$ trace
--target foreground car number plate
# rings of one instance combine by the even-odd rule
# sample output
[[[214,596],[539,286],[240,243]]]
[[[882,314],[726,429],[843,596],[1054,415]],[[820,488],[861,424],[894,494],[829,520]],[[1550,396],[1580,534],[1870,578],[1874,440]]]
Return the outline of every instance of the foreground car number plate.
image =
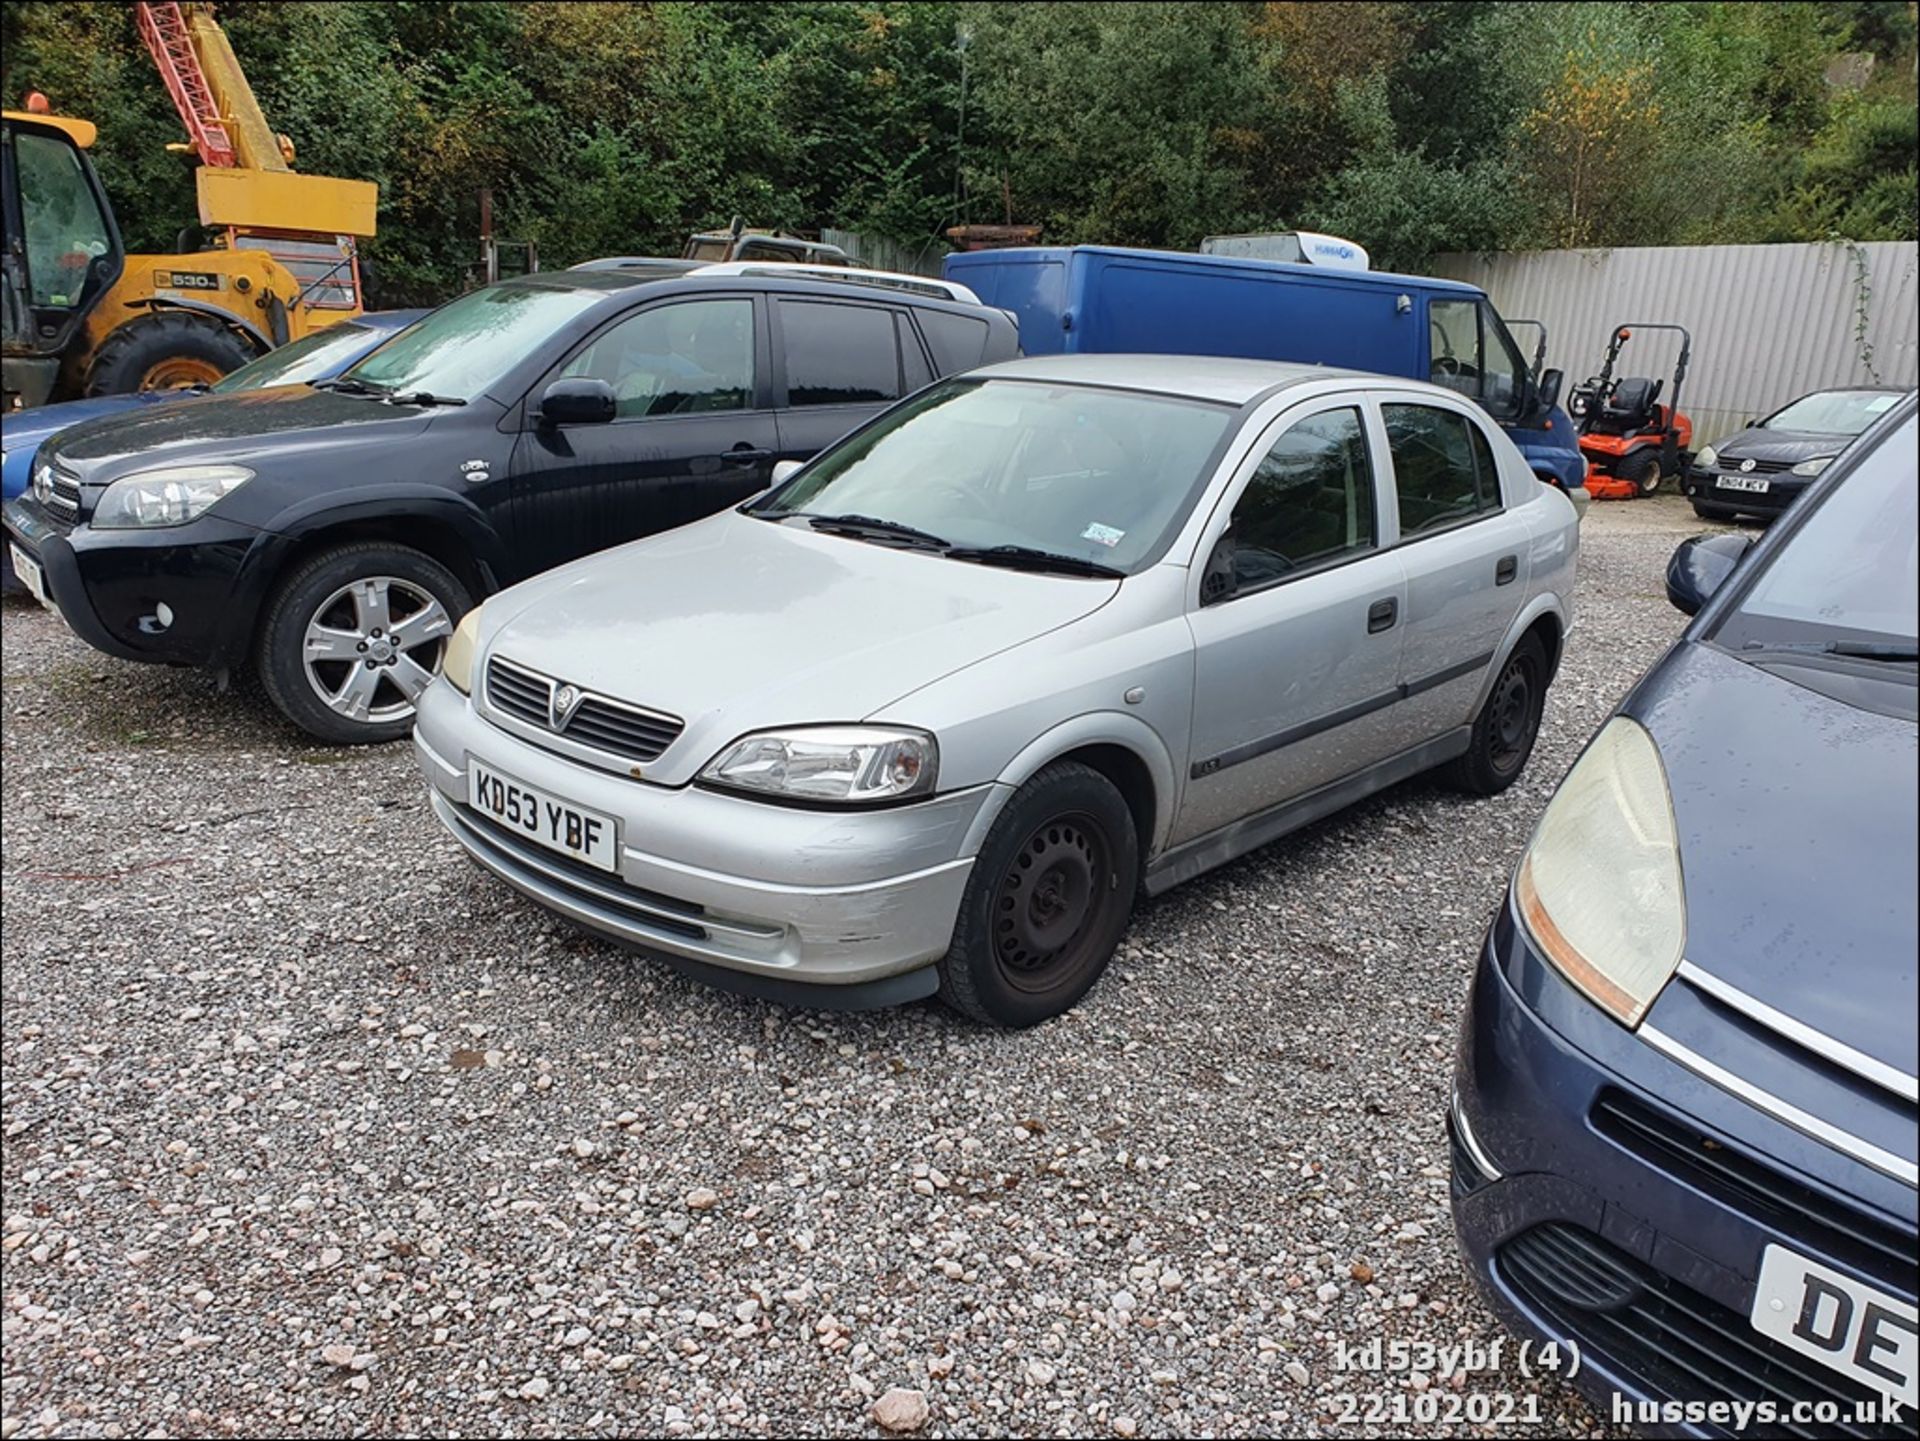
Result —
[[[1716,483],[1720,489],[1756,493],[1766,493],[1770,487],[1770,481],[1763,477],[1755,477],[1739,475],[1720,475]]]
[[[9,550],[13,569],[29,592],[41,605],[49,609],[53,608],[47,592],[42,567],[17,545],[9,544]]]
[[[610,872],[618,870],[614,820],[603,815],[587,811],[500,774],[478,762],[469,763],[470,800],[472,807],[505,827],[546,848]]]
[[[1920,1405],[1920,1329],[1916,1325],[1916,1308],[1840,1272],[1775,1245],[1766,1246],[1750,1318],[1753,1329],[1908,1407]]]

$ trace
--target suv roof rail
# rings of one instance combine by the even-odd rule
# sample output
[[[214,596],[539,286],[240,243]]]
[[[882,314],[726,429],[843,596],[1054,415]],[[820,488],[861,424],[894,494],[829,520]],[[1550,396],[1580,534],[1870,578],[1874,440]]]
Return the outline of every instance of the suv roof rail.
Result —
[[[834,265],[816,265],[801,263],[736,261],[706,264],[688,274],[706,276],[736,276],[808,278],[897,290],[972,305],[981,305],[978,295],[967,286],[953,281],[913,274]]]

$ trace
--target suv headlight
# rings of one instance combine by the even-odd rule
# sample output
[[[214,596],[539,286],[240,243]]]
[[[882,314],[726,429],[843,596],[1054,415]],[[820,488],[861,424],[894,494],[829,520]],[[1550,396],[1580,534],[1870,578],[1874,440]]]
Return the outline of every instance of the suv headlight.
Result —
[[[1825,456],[1810,459],[1799,463],[1791,467],[1791,473],[1797,476],[1813,477],[1821,473],[1836,457],[1832,456]]]
[[[252,470],[238,465],[183,465],[155,469],[128,476],[109,485],[95,508],[90,524],[96,529],[168,527],[186,524],[206,512],[213,504],[255,476]]]
[[[1541,952],[1568,981],[1629,1028],[1637,1026],[1683,958],[1685,916],[1681,866],[1669,789],[1657,749],[1647,731],[1630,719],[1618,716],[1606,725],[1566,778],[1543,815],[1516,874],[1515,893],[1520,918]]]
[[[700,780],[714,786],[786,799],[855,805],[906,799],[932,793],[937,771],[937,745],[926,732],[875,726],[821,726],[761,732],[745,736],[730,745],[702,770]]]
[[[477,632],[484,604],[472,609],[462,618],[444,648],[439,673],[457,690],[464,695],[471,695],[472,670],[477,650]]]
[[[1699,468],[1712,469],[1717,465],[1718,459],[1717,451],[1711,444],[1700,450],[1695,457],[1695,463]]]

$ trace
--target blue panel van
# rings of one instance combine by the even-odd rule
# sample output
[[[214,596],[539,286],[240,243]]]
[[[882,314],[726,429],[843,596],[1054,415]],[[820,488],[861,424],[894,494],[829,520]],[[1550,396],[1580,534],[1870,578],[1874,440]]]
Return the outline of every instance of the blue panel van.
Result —
[[[1542,479],[1570,491],[1582,486],[1586,469],[1571,420],[1557,402],[1563,376],[1555,369],[1535,375],[1483,290],[1447,280],[1238,257],[1093,246],[1013,248],[954,253],[945,260],[945,277],[969,286],[985,302],[1017,316],[1024,353],[1142,353],[1216,355],[1320,364],[1433,381],[1473,397],[1502,425]]]

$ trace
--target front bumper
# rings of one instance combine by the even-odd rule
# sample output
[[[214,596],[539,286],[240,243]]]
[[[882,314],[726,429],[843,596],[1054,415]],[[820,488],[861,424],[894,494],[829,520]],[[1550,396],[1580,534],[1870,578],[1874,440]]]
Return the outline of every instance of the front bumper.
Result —
[[[1912,1301],[1916,1228],[1913,1193],[1772,1120],[1670,1061],[1573,993],[1533,951],[1507,904],[1496,919],[1483,948],[1460,1040],[1450,1130],[1455,1230],[1476,1280],[1506,1324],[1526,1337],[1578,1344],[1582,1365],[1574,1381],[1606,1418],[1616,1403],[1694,1402],[1717,1399],[1870,1401],[1871,1393],[1760,1336],[1747,1324],[1763,1249],[1777,1243]],[[1682,1425],[1664,1434],[1721,1436],[1711,1425]]]
[[[1694,466],[1686,472],[1684,488],[1689,496],[1704,507],[1723,509],[1727,515],[1740,514],[1776,515],[1786,510],[1817,479],[1784,472],[1769,473],[1763,477],[1769,484],[1765,492],[1732,490],[1723,485],[1723,473]]]
[[[41,564],[53,606],[77,635],[99,650],[122,659],[193,666],[231,665],[248,632],[239,622],[246,608],[235,604],[236,582],[261,539],[259,531],[209,515],[182,526],[139,530],[94,531],[84,523],[67,529],[55,523],[29,495],[6,502],[3,521],[8,537]]]
[[[612,939],[694,967],[713,983],[804,1004],[885,1005],[933,993],[937,983],[931,964],[947,951],[973,861],[969,838],[995,787],[984,786],[893,809],[838,811],[780,806],[691,786],[676,788],[647,784],[570,760],[492,726],[451,686],[437,682],[420,697],[415,730],[415,752],[437,816],[477,863],[543,906]],[[498,829],[469,805],[468,757],[477,757],[509,777],[615,819],[618,874],[595,871]]]

